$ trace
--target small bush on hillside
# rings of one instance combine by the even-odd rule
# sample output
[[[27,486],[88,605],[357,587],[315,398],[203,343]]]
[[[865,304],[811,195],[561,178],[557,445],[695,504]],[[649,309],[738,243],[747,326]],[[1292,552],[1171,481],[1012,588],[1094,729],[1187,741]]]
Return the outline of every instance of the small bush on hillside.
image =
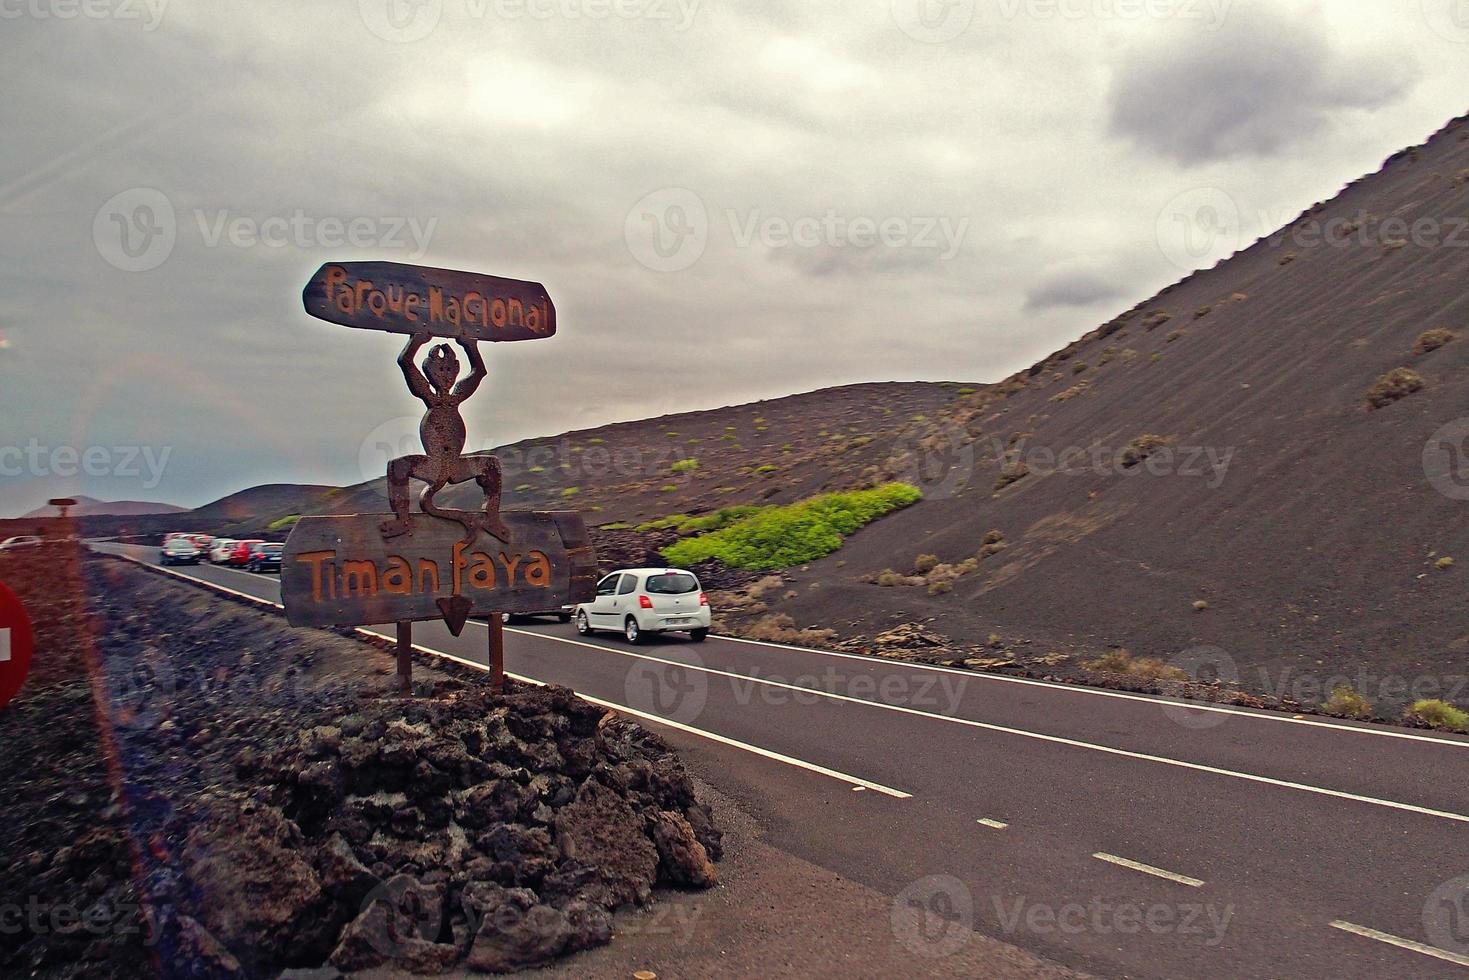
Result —
[[[1099,366],[1104,366],[1112,362],[1117,355],[1117,349],[1114,347],[1106,347],[1100,353],[1098,359]]]
[[[686,538],[662,550],[663,555],[670,563],[685,566],[716,557],[729,567],[771,571],[812,561],[838,550],[846,537],[879,517],[910,505],[923,498],[919,488],[903,483],[891,483],[865,490],[827,494],[785,506],[774,506],[722,529],[698,537]]]
[[[786,614],[781,613],[767,616],[753,624],[745,633],[749,638],[766,642],[813,646],[830,641],[836,635],[834,630],[812,628],[798,629],[792,617]]]
[[[1178,329],[1170,332],[1166,335],[1165,340],[1166,343],[1172,343],[1187,335],[1187,331],[1183,329]]]
[[[1101,672],[1122,674],[1143,680],[1152,681],[1164,680],[1171,681],[1189,681],[1189,675],[1180,668],[1166,664],[1156,658],[1134,658],[1126,649],[1115,649],[1101,657],[1083,664],[1087,669]]]
[[[678,489],[677,485],[669,484],[660,487],[660,492],[676,492]]]
[[[1149,314],[1141,323],[1146,331],[1151,331],[1162,325],[1172,319],[1172,315],[1166,311],[1159,310]]]
[[[533,489],[532,485],[527,483],[523,483],[515,486],[515,492],[522,493],[529,491]]]
[[[914,560],[914,571],[919,574],[926,574],[940,564],[940,560],[936,555],[930,554],[921,554]]]
[[[546,471],[545,467],[537,465],[529,467],[528,472],[534,474],[538,474],[545,473]]]
[[[1379,409],[1421,390],[1425,387],[1425,381],[1416,371],[1401,367],[1388,372],[1379,378],[1366,395],[1370,408]]]
[[[1323,704],[1322,709],[1326,714],[1351,719],[1363,719],[1372,718],[1374,708],[1368,700],[1349,686],[1337,686]]]
[[[767,475],[778,471],[780,467],[774,464],[764,464],[755,468],[754,473],[761,475]]]
[[[1278,264],[1281,266],[1289,265],[1297,259],[1296,253],[1292,252],[1286,252],[1280,259]]]
[[[1444,701],[1435,699],[1427,699],[1415,702],[1405,713],[1405,719],[1432,728],[1463,732],[1469,732],[1469,714]]]
[[[605,439],[598,437],[592,437],[587,440],[587,444],[596,445],[605,443]]]
[[[1451,557],[1445,556],[1438,559],[1435,563],[1435,567],[1441,570],[1447,570],[1453,567],[1456,561]]]
[[[1089,368],[1087,363],[1079,361],[1072,365],[1072,371],[1073,375],[1078,375],[1086,372]]]
[[[1195,319],[1201,319],[1208,316],[1213,310],[1212,306],[1207,305],[1200,308],[1194,314]]]
[[[560,491],[560,496],[563,498],[569,498],[575,496],[580,492],[579,487],[568,487]]]
[[[676,528],[685,522],[689,520],[688,515],[677,514],[653,520],[636,526],[635,530],[642,532],[657,530],[664,530]]]
[[[670,468],[672,472],[679,474],[695,472],[700,467],[697,458],[687,458],[676,461],[672,463]]]
[[[929,583],[927,591],[929,596],[936,596],[948,593],[952,591],[953,587],[952,581],[946,580],[940,580]]]
[[[1443,328],[1436,328],[1427,331],[1420,335],[1412,348],[1412,353],[1416,355],[1424,355],[1440,348],[1455,339],[1456,335],[1450,330]]]
[[[1004,536],[1003,532],[997,529],[992,529],[985,534],[981,541],[982,545],[988,545],[998,543],[1004,541]]]
[[[267,526],[267,530],[272,531],[277,531],[294,526],[300,519],[300,515],[288,515],[271,522]]]
[[[1026,477],[1029,472],[1027,464],[1017,461],[1003,464],[998,478],[993,488],[997,492]]]
[[[1164,437],[1152,434],[1146,434],[1137,437],[1130,441],[1124,448],[1121,458],[1121,462],[1124,468],[1130,468],[1143,462],[1168,442]]]

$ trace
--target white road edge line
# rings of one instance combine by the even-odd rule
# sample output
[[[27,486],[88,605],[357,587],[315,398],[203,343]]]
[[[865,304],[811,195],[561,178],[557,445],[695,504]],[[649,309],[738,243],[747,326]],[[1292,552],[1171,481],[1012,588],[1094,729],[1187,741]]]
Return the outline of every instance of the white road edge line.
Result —
[[[1191,887],[1200,887],[1204,885],[1204,881],[1103,852],[1098,852],[1091,855],[1096,859],[1122,867],[1168,880]]]
[[[960,725],[1138,760],[1289,789],[1465,823],[1469,823],[1469,815],[1460,814],[1249,773],[1159,756],[963,718],[941,714],[794,685],[632,652],[542,633],[516,631],[551,641],[580,646],[610,654],[728,677],[741,681],[808,693],[828,699],[911,715],[935,721]]]
[[[992,673],[878,658],[864,655],[802,647],[711,633],[710,638],[752,645],[770,647],[808,654],[861,661],[877,665],[947,673],[987,681],[1041,687],[1058,692],[1152,703],[1166,707],[1178,707],[1251,719],[1327,729],[1334,731],[1433,743],[1439,745],[1469,749],[1469,742],[1425,734],[1390,730],[1380,727],[1350,726],[1317,719],[1289,717],[1280,712],[1252,711],[1204,702],[1177,700],[1135,693],[1114,691],[1080,685],[1071,685]]]
[[[1335,920],[1328,924],[1333,928],[1448,962],[1463,966],[1469,966],[1469,957],[1365,927],[1341,920]]]
[[[578,697],[597,705],[695,735],[763,757],[845,782],[856,788],[869,789],[896,799],[911,799],[911,794],[859,777],[711,732],[579,692]],[[126,560],[166,573],[182,580],[278,609],[284,608],[281,604],[232,589],[204,579],[191,576],[125,555],[118,555]],[[486,666],[439,650],[414,644],[413,648],[423,654],[443,658],[481,671],[487,670]],[[507,676],[523,682],[544,686],[546,682],[528,676],[507,672]],[[391,636],[364,628],[356,628],[354,632],[371,637],[392,640]]]
[[[1009,825],[1007,823],[988,818],[981,818],[976,821],[979,824],[992,829],[1001,830],[1007,829]]]

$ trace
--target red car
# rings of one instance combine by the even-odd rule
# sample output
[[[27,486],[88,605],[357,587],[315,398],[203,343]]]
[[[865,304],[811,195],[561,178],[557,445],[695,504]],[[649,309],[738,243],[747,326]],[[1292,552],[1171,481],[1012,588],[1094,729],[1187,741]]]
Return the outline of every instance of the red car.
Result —
[[[246,566],[256,546],[265,543],[262,539],[236,540],[231,546],[224,563],[229,566]]]

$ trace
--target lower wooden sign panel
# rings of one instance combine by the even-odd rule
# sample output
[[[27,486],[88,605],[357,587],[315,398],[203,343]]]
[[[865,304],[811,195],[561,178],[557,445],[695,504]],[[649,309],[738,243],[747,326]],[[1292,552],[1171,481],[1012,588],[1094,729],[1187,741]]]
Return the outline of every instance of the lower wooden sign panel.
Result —
[[[469,615],[547,611],[593,598],[596,576],[595,559],[581,515],[571,512],[501,512],[512,536],[510,545],[482,532],[466,545],[461,523],[417,513],[411,516],[412,533],[384,539],[379,527],[393,515],[360,515],[301,518],[286,541],[281,567],[281,593],[288,620],[294,626],[355,626],[438,619],[445,616],[439,602],[459,595],[470,602]]]

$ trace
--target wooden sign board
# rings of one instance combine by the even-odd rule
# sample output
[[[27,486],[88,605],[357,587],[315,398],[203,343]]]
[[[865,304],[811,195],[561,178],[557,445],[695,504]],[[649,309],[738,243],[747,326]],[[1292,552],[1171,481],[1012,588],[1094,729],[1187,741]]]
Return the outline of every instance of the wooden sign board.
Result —
[[[393,515],[367,515],[304,517],[295,525],[284,547],[281,569],[281,593],[288,620],[294,627],[357,626],[440,619],[446,616],[440,600],[461,604],[467,615],[544,612],[593,598],[596,576],[595,557],[580,513],[511,511],[500,514],[512,533],[510,546],[482,531],[467,545],[461,523],[416,513],[411,517],[412,532],[384,540],[378,528]]]
[[[513,341],[545,338],[556,334],[556,309],[542,284],[485,275],[386,262],[325,263],[302,291],[306,313],[339,325],[411,335],[421,333],[448,338],[485,341]]]

